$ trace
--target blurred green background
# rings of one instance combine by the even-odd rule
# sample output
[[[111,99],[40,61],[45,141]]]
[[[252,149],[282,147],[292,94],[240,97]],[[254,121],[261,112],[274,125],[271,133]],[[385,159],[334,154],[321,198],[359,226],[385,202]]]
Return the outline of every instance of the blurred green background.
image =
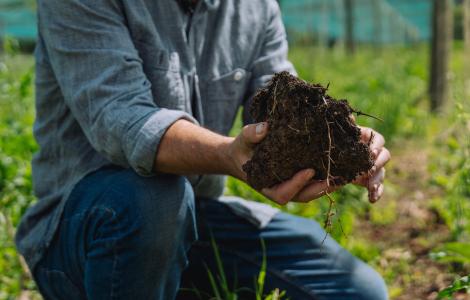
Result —
[[[464,65],[470,51],[464,46],[462,23],[462,1],[455,1],[453,9],[454,22],[452,30],[454,34],[447,77],[451,91],[441,112],[432,114],[429,109],[430,51],[432,0],[406,1],[402,0],[378,1],[355,0],[353,10],[355,52],[348,51],[343,1],[286,1],[280,3],[290,39],[290,58],[303,79],[330,85],[329,92],[335,97],[348,99],[356,109],[380,117],[384,122],[365,117],[358,117],[358,123],[375,128],[385,136],[393,158],[387,169],[386,195],[378,204],[370,205],[363,190],[351,185],[332,195],[337,204],[330,232],[342,245],[377,269],[384,277],[389,287],[391,299],[437,299],[439,294],[457,299],[470,299],[468,281],[465,276],[470,273],[470,125],[469,68]],[[36,200],[32,194],[30,160],[37,148],[32,133],[34,118],[34,59],[30,53],[35,39],[34,1],[0,0],[0,33],[2,44],[0,62],[0,299],[40,299],[25,265],[14,249],[13,236],[21,215]],[[328,208],[328,199],[320,199],[308,204],[288,204],[283,210],[323,222]],[[265,202],[269,202],[242,182],[230,178],[225,193]],[[231,133],[235,135],[241,127],[238,120]],[[443,289],[452,284],[457,293]]]

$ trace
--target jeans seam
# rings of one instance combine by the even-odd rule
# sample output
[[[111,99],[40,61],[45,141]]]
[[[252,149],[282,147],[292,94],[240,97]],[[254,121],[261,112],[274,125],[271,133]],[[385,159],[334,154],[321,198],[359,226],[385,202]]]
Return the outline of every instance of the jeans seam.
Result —
[[[116,243],[118,242],[114,241],[112,245],[113,259],[113,264],[111,272],[111,282],[110,299],[115,299],[115,294],[116,286],[120,286],[115,282],[114,278],[119,278],[119,276],[115,276],[119,259],[118,259]],[[103,205],[92,206],[90,213],[92,213],[98,210],[100,210],[106,213],[110,213],[111,215],[110,219],[115,220],[116,218],[116,211],[111,207],[110,207]],[[105,190],[107,191],[111,191],[113,187],[109,187]],[[102,234],[100,234],[95,237],[100,239],[101,235]],[[102,193],[104,194],[99,198],[102,199],[106,193]],[[118,233],[122,233],[120,229]]]
[[[119,276],[116,276],[117,270],[117,268],[119,260],[117,252],[117,241],[114,241],[112,245],[113,260],[113,264],[111,272],[111,282],[110,299],[116,299],[116,292],[117,288],[115,287],[119,287],[119,285],[116,281],[115,278],[119,279]],[[111,219],[115,220],[116,218],[116,213],[114,209],[109,207],[104,206],[100,206],[99,209],[103,209],[106,212],[112,212]],[[112,190],[112,188],[107,188],[108,191]],[[118,234],[122,233],[119,229]]]
[[[111,274],[111,279],[112,277],[111,284],[110,298],[115,300],[115,287],[118,286],[115,281],[114,278],[116,278],[119,276],[115,276],[118,262],[118,257],[116,251],[116,247],[113,247],[113,266]]]
[[[301,292],[311,297],[315,300],[319,300],[315,294],[296,283],[294,281],[284,274],[275,269],[267,267],[265,271],[269,273],[273,276],[290,285]],[[227,248],[223,246],[217,245],[219,251],[228,253],[233,255],[246,261],[247,262],[257,266],[257,267],[261,267],[261,264],[260,264],[241,253],[232,249]],[[207,248],[212,248],[211,243],[202,241],[197,241],[193,246],[199,246]]]

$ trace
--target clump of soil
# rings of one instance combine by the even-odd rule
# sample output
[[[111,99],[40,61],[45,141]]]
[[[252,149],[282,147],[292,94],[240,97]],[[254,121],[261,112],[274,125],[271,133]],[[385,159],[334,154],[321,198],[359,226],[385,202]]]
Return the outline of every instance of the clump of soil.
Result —
[[[354,180],[357,176],[370,170],[374,163],[367,143],[361,141],[361,134],[351,115],[355,111],[351,108],[346,100],[337,100],[326,94],[327,89],[319,84],[310,84],[291,75],[287,72],[276,73],[267,87],[260,89],[254,97],[250,110],[250,114],[256,122],[268,122],[268,135],[255,147],[253,158],[242,167],[247,175],[248,182],[256,189],[271,187],[290,178],[301,169],[311,168],[316,171],[314,180],[326,180],[333,185],[345,184]]]

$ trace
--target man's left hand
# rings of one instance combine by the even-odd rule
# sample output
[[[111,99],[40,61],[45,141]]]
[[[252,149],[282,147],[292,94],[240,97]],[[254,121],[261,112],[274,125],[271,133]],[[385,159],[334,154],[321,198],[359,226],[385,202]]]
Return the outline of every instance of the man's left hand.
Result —
[[[370,143],[370,150],[375,161],[374,165],[370,171],[366,174],[357,178],[353,183],[359,185],[366,187],[369,193],[369,202],[374,203],[380,199],[384,192],[384,187],[383,183],[385,175],[385,166],[391,158],[391,155],[388,149],[384,147],[385,141],[383,136],[379,133],[370,128],[365,127],[361,127],[361,138],[364,143]]]

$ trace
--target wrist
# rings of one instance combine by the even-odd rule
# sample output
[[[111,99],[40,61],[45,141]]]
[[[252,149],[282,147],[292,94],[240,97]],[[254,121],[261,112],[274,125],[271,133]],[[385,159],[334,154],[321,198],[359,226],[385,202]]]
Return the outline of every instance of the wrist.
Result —
[[[233,143],[236,143],[236,139],[232,137],[225,137],[223,141],[222,140],[218,150],[219,157],[219,161],[221,165],[222,170],[225,175],[229,175],[240,179],[240,169],[237,164],[236,156],[236,148]]]

